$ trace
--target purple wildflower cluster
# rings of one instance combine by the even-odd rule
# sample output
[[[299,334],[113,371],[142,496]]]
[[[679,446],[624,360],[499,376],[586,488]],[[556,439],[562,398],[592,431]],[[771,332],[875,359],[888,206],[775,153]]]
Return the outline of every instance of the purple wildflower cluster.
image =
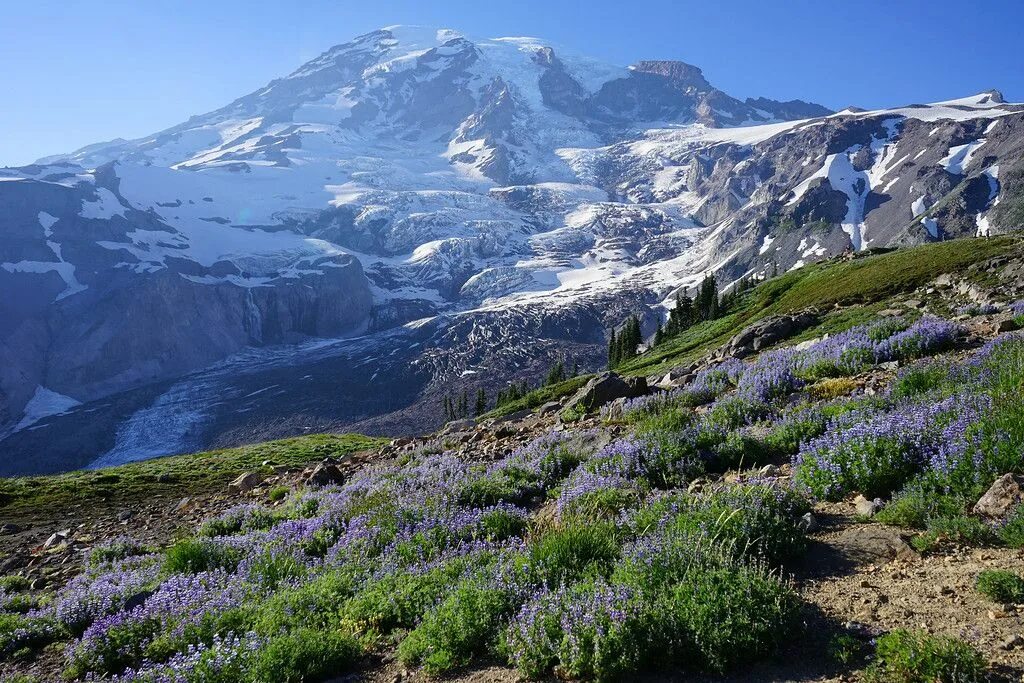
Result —
[[[636,592],[629,587],[612,585],[602,582],[579,588],[561,586],[553,590],[543,589],[528,600],[514,617],[506,633],[506,641],[511,662],[528,675],[535,677],[545,673],[553,661],[560,661],[563,671],[574,678],[606,677],[608,672],[603,670],[602,653],[608,640],[620,636],[623,629],[633,620],[640,616],[634,608]]]
[[[614,441],[575,469],[562,485],[557,502],[558,514],[563,516],[578,509],[581,503],[602,493],[614,492],[639,498],[643,479],[648,473],[649,461],[657,446],[632,437]]]

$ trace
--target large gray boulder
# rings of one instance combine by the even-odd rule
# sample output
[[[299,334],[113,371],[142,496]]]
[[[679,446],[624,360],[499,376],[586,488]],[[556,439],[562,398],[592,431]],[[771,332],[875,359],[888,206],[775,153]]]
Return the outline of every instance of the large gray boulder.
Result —
[[[733,337],[727,345],[726,354],[736,358],[743,358],[759,351],[763,350],[808,328],[817,322],[817,314],[811,311],[803,311],[794,314],[774,316],[761,320],[746,328]]]
[[[997,479],[979,500],[974,507],[974,513],[992,519],[1004,519],[1017,509],[1024,501],[1024,476],[1020,475],[1007,473]]]
[[[633,398],[648,394],[647,381],[642,377],[624,378],[613,372],[604,372],[591,380],[572,397],[565,407],[566,412],[581,409],[591,411],[619,398]]]

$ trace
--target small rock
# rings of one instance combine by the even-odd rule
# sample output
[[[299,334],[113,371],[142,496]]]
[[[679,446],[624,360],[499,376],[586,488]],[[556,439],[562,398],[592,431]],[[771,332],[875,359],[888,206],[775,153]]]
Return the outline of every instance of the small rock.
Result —
[[[21,531],[21,527],[15,524],[11,523],[5,523],[0,526],[0,535],[9,535],[17,533]]]
[[[120,522],[127,522],[133,515],[132,511],[128,509],[124,509],[119,512],[116,519]]]
[[[236,494],[247,493],[256,487],[262,482],[263,478],[260,474],[252,472],[248,472],[240,475],[228,485],[229,492]]]
[[[70,528],[65,530],[56,532],[50,535],[44,543],[42,549],[47,550],[53,548],[62,544],[66,543],[71,532]]]
[[[1024,636],[1017,634],[1013,634],[1000,643],[999,648],[1005,650],[1013,650],[1024,645]]]
[[[863,495],[858,495],[854,500],[854,506],[858,515],[865,517],[873,517],[882,508],[882,504],[879,499],[871,500],[866,499]]]
[[[798,528],[806,533],[810,533],[816,530],[819,526],[816,517],[810,512],[806,512],[797,523]]]
[[[758,472],[759,476],[764,477],[777,477],[779,474],[779,469],[776,465],[768,464],[761,468]]]
[[[1016,330],[1017,326],[1016,322],[1012,319],[1002,319],[993,323],[993,333],[999,334]]]
[[[189,497],[184,497],[174,506],[173,511],[176,512],[181,512],[187,509],[191,504],[193,500]]]

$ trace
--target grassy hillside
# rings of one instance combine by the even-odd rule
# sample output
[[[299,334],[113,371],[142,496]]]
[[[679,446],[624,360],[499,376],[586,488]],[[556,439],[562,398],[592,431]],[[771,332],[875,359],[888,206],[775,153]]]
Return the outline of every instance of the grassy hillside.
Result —
[[[102,499],[128,499],[150,495],[157,490],[188,492],[221,487],[243,472],[259,470],[264,462],[286,466],[302,466],[330,456],[335,457],[380,446],[385,440],[354,434],[317,434],[195,454],[171,456],[97,470],[83,470],[54,475],[0,479],[0,508],[13,509],[20,506],[56,505]]]
[[[962,239],[860,257],[846,261],[833,261],[806,266],[763,283],[744,296],[737,309],[725,317],[694,326],[681,335],[620,366],[619,372],[632,375],[654,374],[691,362],[724,343],[746,326],[761,318],[815,307],[826,313],[814,334],[841,331],[868,319],[892,297],[915,290],[944,273],[962,272],[970,265],[1020,248],[1021,240],[1013,235],[988,240]],[[828,312],[838,306],[856,305],[861,307]]]

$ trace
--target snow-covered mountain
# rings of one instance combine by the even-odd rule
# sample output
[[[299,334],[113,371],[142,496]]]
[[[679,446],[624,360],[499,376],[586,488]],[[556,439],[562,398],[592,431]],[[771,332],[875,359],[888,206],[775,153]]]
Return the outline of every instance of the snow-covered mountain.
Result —
[[[845,251],[1014,228],[999,201],[1017,201],[1019,167],[1024,151],[1024,105],[1004,103],[998,93],[882,111],[831,111],[807,102],[733,98],[710,85],[698,68],[680,62],[644,61],[628,68],[610,66],[532,38],[472,39],[449,29],[389,27],[335,47],[288,75],[215,111],[143,139],[105,142],[25,167],[0,169],[0,432],[0,472],[60,468],[299,431],[351,425],[412,431],[432,424],[440,413],[416,402],[442,385],[501,382],[568,350],[585,362],[598,362],[605,327],[644,307],[655,315],[673,291],[716,269],[728,280],[788,268]]]

